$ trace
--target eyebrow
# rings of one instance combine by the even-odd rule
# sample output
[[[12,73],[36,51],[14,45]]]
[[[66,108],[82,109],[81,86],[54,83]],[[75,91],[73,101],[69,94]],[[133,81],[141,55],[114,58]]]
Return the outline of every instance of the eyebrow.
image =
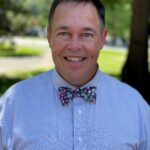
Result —
[[[57,28],[56,27],[56,31],[61,30],[65,30],[69,28],[66,26],[61,26]]]
[[[84,32],[85,31],[89,31],[95,33],[93,34],[97,34],[95,30],[93,28],[87,27],[83,27]]]
[[[97,34],[95,30],[93,28],[89,27],[82,27],[81,29],[84,31],[89,31],[95,33],[93,34]],[[56,31],[61,30],[67,30],[69,28],[66,26],[61,26],[57,28],[56,27]]]

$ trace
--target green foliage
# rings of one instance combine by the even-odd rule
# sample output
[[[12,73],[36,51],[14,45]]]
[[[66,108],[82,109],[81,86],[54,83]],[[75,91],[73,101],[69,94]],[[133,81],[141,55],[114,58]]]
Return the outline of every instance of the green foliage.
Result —
[[[116,5],[112,8],[108,9],[106,15],[106,23],[110,34],[114,36],[120,36],[126,39],[129,38],[130,28],[131,12],[131,6],[130,4],[126,4],[124,5]]]
[[[7,11],[6,15],[11,25],[10,28],[11,32],[16,33],[24,33],[27,27],[31,25],[31,16],[28,14],[24,15],[26,14],[18,13],[17,14],[13,11]]]
[[[44,28],[47,24],[49,10],[52,2],[52,0],[24,0],[26,1],[18,0],[10,0],[12,1],[5,0],[1,0],[0,2],[1,8],[0,19],[3,20],[0,25],[0,33],[1,35],[3,30],[4,31],[10,34],[11,33],[18,34],[24,34],[26,30],[30,28],[32,26],[36,26],[38,25]],[[131,16],[132,11],[131,10],[131,1],[129,0],[114,0],[116,1],[110,0],[102,0],[102,1],[106,6],[106,25],[108,29],[110,34],[114,36],[120,36],[126,39],[129,37],[129,33]]]
[[[0,9],[0,21],[1,19],[0,28],[0,35],[12,32],[13,31],[12,24],[12,23],[11,20],[15,19],[16,18],[13,18],[10,20],[10,17],[8,16],[14,17],[15,15],[13,14],[21,14],[19,13],[25,14],[27,13],[23,8],[20,3],[16,0],[1,0],[0,3],[1,8]],[[14,12],[12,14],[14,15],[10,15],[10,12]],[[18,24],[20,23],[18,22],[17,22]]]
[[[27,0],[23,2],[22,1],[22,6],[23,4],[24,8],[30,12],[31,12],[33,18],[37,18],[39,22],[37,23],[43,27],[45,27],[47,24],[48,18],[48,14],[52,1],[50,0],[41,0],[43,1],[39,0],[33,0],[35,1],[31,0]]]
[[[117,1],[109,0],[102,0],[106,6],[106,25],[108,29],[110,35],[115,36],[113,37],[119,36],[127,40],[129,39],[130,31],[131,13],[132,15],[131,1],[129,0],[115,0]]]
[[[123,5],[131,2],[131,0],[114,0],[116,1],[112,0],[101,0],[106,6],[110,7],[114,7],[116,5]]]
[[[33,15],[37,16],[41,14],[45,17],[49,16],[47,14],[48,10],[49,11],[51,4],[52,1],[48,0],[41,0],[43,1],[39,0],[33,0],[35,1],[31,0],[27,0],[23,2],[22,1],[22,5],[23,5],[25,9],[30,10],[28,11],[32,12]],[[21,3],[21,0],[20,1]]]

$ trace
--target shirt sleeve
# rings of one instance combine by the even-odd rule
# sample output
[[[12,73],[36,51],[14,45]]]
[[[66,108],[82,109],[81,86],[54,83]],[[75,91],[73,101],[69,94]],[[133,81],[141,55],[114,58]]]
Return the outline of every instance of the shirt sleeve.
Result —
[[[3,99],[4,98],[0,97],[0,150],[1,150],[5,149],[3,147],[3,135],[2,131],[3,125],[3,108],[4,102],[3,104]]]
[[[8,104],[8,98],[6,97],[6,93],[4,96],[0,97],[0,150],[9,149],[8,138],[8,132],[7,132],[10,128],[10,122],[8,122],[10,119],[10,117],[8,113],[7,108],[9,107]]]
[[[148,105],[146,109],[145,107],[145,111],[144,115],[145,119],[144,118],[145,122],[145,135],[147,140],[146,141],[145,149],[142,150],[150,150],[150,108]]]
[[[150,107],[144,100],[144,104],[142,103],[144,105],[140,105],[144,107],[141,108],[141,120],[143,128],[144,134],[143,132],[144,136],[144,140],[143,143],[141,143],[139,150],[150,150]]]

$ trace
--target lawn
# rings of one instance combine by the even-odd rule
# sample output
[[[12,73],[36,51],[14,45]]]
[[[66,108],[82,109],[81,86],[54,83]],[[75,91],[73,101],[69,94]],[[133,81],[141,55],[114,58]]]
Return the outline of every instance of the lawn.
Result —
[[[117,77],[121,74],[122,68],[124,64],[126,58],[127,52],[128,51],[122,50],[115,50],[107,49],[103,49],[100,54],[100,56],[98,60],[99,68],[106,73],[111,74],[109,75],[117,76]]]
[[[36,55],[40,55],[44,52],[40,49],[41,48],[28,46],[26,45],[27,46],[17,45],[10,45],[6,43],[7,44],[0,44],[0,57],[5,56],[5,57],[8,56],[6,57],[13,56],[31,56]]]

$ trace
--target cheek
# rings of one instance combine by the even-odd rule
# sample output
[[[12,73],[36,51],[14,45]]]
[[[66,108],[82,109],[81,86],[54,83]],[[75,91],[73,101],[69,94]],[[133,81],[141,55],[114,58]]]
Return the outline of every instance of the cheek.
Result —
[[[59,38],[55,37],[56,38],[52,38],[52,40],[50,42],[51,48],[56,49],[61,49],[62,47],[62,49],[68,45],[68,40],[60,40]]]
[[[99,55],[99,51],[93,51],[95,52],[91,54],[91,59],[96,60],[98,59]]]
[[[54,44],[54,42],[51,46],[51,51],[54,63],[57,63],[55,62],[61,55],[61,50],[59,46]]]
[[[101,47],[97,46],[97,44],[93,43],[95,44],[91,44],[88,48],[89,57],[90,55],[92,59],[97,59],[99,55],[100,48]]]
[[[66,45],[65,47],[65,43],[56,41],[53,41],[50,46],[51,46],[51,50],[53,55],[61,55],[65,49]]]
[[[60,45],[62,45],[62,43],[57,40],[52,40],[50,43],[50,45],[52,49],[52,50],[59,49]]]

